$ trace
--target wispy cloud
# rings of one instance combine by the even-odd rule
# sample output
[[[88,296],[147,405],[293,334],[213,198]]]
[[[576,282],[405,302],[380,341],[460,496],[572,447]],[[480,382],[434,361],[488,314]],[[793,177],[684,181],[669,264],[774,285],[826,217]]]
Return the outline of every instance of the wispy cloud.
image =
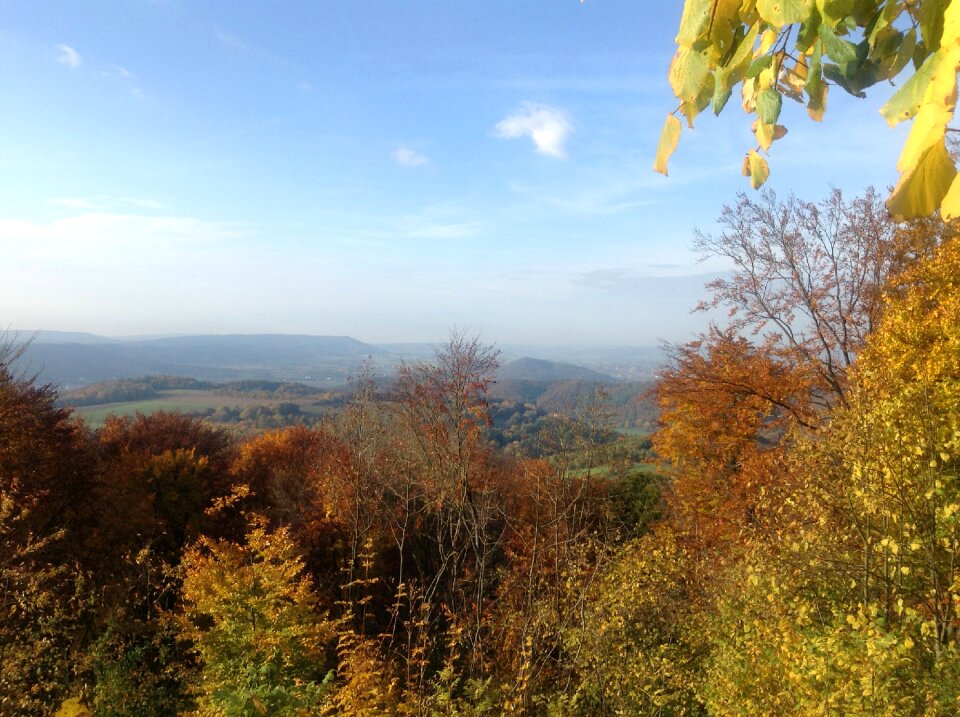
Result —
[[[566,158],[565,142],[572,131],[572,127],[565,113],[559,109],[542,104],[526,102],[514,113],[501,120],[495,128],[497,136],[506,139],[513,139],[529,136],[535,144],[537,152],[560,159]]]
[[[113,65],[101,71],[101,75],[105,77],[109,77],[125,79],[136,79],[135,75],[127,69],[119,65]]]
[[[636,278],[628,271],[624,269],[596,269],[584,272],[574,278],[575,283],[585,287],[606,290],[621,290],[630,288],[636,284]]]
[[[245,56],[250,60],[260,62],[289,70],[293,69],[290,64],[284,57],[277,55],[246,39],[218,28],[213,33],[214,38],[222,47],[239,56]],[[305,90],[302,86],[297,89]]]
[[[429,164],[429,159],[424,155],[410,148],[401,146],[392,152],[392,156],[396,163],[405,167],[417,167]]]
[[[247,43],[233,35],[223,31],[217,31],[215,34],[215,38],[224,46],[242,52],[249,52],[251,49]]]
[[[88,210],[83,213],[46,223],[0,217],[0,246],[15,267],[18,263],[42,267],[44,263],[59,264],[66,262],[95,266],[103,263],[108,256],[112,264],[140,263],[147,254],[156,256],[166,252],[177,252],[178,260],[187,256],[189,251],[200,247],[246,236],[248,230],[238,225],[187,217],[126,214]],[[81,200],[68,199],[58,201],[74,208]]]
[[[104,204],[100,202],[80,198],[64,197],[50,200],[50,204],[60,207],[71,209],[90,210],[101,210],[107,208]]]
[[[413,223],[400,231],[403,237],[410,238],[435,239],[455,239],[464,238],[476,235],[482,226],[479,222],[460,222],[458,223]]]
[[[389,217],[380,217],[374,226],[362,231],[351,239],[351,241],[370,242],[370,246],[384,246],[384,242],[391,244],[398,239],[450,240],[463,239],[475,236],[482,232],[485,226],[483,222],[474,219],[475,213],[470,208],[452,204],[437,204],[424,207],[417,212]]]
[[[93,198],[82,198],[70,197],[56,198],[49,201],[51,205],[72,209],[96,211],[112,211],[119,212],[129,208],[153,210],[163,210],[167,208],[165,204],[149,198],[106,195],[100,195]]]
[[[623,181],[601,177],[591,176],[584,180],[580,180],[576,184],[557,187],[543,187],[517,182],[509,182],[509,189],[527,200],[570,215],[587,216],[611,216],[656,204],[663,200],[647,192],[650,187],[655,187],[655,181],[641,179],[634,181]]]
[[[82,59],[80,55],[75,49],[68,45],[64,44],[58,44],[57,49],[58,53],[56,58],[59,63],[74,69],[80,66]]]

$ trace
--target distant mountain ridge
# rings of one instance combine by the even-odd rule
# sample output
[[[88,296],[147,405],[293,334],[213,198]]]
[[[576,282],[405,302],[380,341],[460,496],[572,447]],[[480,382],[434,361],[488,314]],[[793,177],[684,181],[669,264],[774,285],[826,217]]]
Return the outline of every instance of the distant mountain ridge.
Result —
[[[201,380],[223,381],[249,379],[296,379],[315,383],[343,382],[368,357],[385,356],[385,350],[347,336],[328,336],[269,334],[194,335],[147,339],[118,340],[87,334],[64,332],[41,332],[34,334],[22,332],[15,337],[21,342],[29,342],[17,368],[29,374],[38,374],[41,381],[57,384],[64,388],[77,387],[100,381],[156,374],[188,376]]]
[[[67,390],[102,381],[160,375],[186,376],[202,381],[222,382],[244,380],[295,381],[328,388],[345,383],[369,357],[374,363],[375,371],[387,378],[401,361],[431,361],[442,344],[422,343],[370,344],[348,336],[288,334],[226,334],[188,335],[176,334],[118,337],[106,337],[78,331],[7,331],[4,339],[28,346],[16,369]],[[570,381],[611,385],[655,376],[663,352],[650,347],[611,349],[600,347],[525,347],[514,347],[509,353],[518,358],[504,362],[495,379],[505,394],[539,396],[549,384]]]

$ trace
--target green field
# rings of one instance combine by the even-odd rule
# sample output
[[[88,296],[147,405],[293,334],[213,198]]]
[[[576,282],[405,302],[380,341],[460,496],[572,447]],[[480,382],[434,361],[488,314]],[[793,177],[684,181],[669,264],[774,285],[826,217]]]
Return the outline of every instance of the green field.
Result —
[[[149,414],[161,411],[177,411],[185,413],[196,413],[226,407],[240,407],[256,406],[271,407],[283,403],[296,403],[302,412],[318,415],[324,412],[316,405],[317,401],[315,397],[300,399],[254,398],[236,394],[226,394],[217,390],[168,390],[160,392],[160,396],[152,399],[118,402],[78,407],[73,410],[91,427],[101,427],[108,416],[133,416],[138,413]]]

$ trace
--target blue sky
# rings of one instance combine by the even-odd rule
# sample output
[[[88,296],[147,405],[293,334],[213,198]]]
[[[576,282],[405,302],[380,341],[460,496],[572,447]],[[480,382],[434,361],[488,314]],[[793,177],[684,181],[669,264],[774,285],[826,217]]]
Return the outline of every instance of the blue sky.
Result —
[[[665,114],[676,106],[666,80],[681,3],[662,0],[365,0],[265,2],[160,0],[0,3],[0,328],[91,331],[106,334],[273,332],[351,335],[366,341],[435,341],[459,326],[492,341],[549,344],[643,345],[686,338],[703,320],[689,314],[707,274],[724,266],[699,263],[689,249],[694,227],[709,231],[722,206],[749,189],[738,172],[742,156],[754,143],[747,118],[732,100],[722,118],[703,115],[693,133],[685,130],[667,178],[652,173],[653,152]],[[890,131],[876,111],[889,89],[858,101],[833,88],[825,121],[814,125],[798,105],[783,110],[790,133],[771,149],[771,188],[815,200],[835,185],[851,193],[891,184],[902,131]]]

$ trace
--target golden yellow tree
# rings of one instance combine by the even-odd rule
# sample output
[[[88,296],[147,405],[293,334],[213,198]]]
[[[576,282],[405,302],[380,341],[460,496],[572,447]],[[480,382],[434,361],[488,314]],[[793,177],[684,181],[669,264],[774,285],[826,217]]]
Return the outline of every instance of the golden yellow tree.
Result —
[[[332,624],[319,612],[308,578],[302,575],[303,564],[285,527],[269,532],[263,519],[252,515],[244,544],[202,538],[184,556],[182,635],[192,641],[201,664],[197,687],[199,715],[294,715],[315,712],[320,708],[325,690],[323,680],[328,664],[327,646],[333,638]]]

